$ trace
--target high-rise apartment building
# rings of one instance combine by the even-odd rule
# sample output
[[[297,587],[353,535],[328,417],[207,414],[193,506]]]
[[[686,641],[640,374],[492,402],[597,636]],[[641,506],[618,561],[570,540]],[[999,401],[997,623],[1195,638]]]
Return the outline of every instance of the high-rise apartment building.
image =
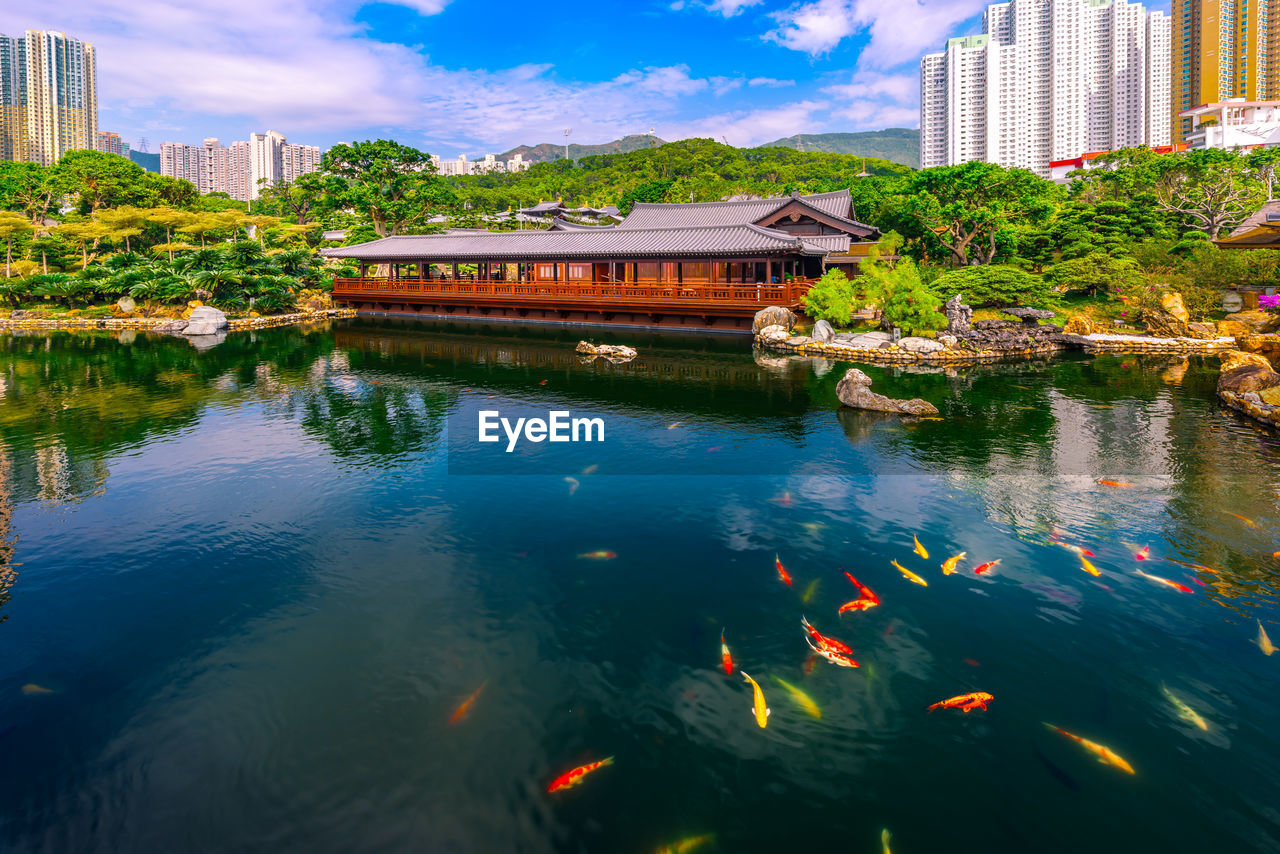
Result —
[[[1011,0],[989,6],[984,14],[984,34],[951,39],[943,52],[926,55],[921,62],[921,156],[923,168],[979,160],[1028,169],[1048,177],[1052,161],[1078,156],[1083,152],[1141,145],[1162,146],[1170,141],[1169,18],[1126,0]]]
[[[101,152],[116,154],[123,157],[129,157],[130,148],[129,144],[122,139],[119,134],[107,131],[98,131],[95,149]]]
[[[24,36],[0,36],[0,159],[23,160],[50,165],[71,149],[95,149],[98,139],[98,112],[96,82],[96,60],[93,46],[62,33],[28,30]]]
[[[248,141],[236,141],[225,147],[217,138],[206,138],[200,147],[168,142],[161,144],[161,174],[187,179],[196,185],[201,193],[222,192],[238,200],[249,201],[258,198],[262,188],[280,182],[291,182],[301,175],[318,170],[322,161],[319,147],[288,143],[284,136],[274,131],[252,134]]]
[[[1237,98],[1252,101],[1280,99],[1280,0],[1172,0],[1173,42],[1173,81],[1172,90],[1174,133],[1180,143],[1191,130],[1192,119],[1177,117],[1177,113],[1202,105]]]

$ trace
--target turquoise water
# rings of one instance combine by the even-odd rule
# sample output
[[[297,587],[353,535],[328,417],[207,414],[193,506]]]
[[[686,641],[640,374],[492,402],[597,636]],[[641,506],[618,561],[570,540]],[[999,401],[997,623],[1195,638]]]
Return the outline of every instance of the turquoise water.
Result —
[[[0,557],[16,572],[0,608],[0,851],[647,852],[688,837],[715,834],[699,851],[879,851],[887,827],[893,852],[1280,851],[1278,657],[1260,651],[1257,620],[1279,643],[1280,440],[1213,402],[1214,368],[1198,361],[1078,357],[935,374],[866,367],[879,392],[934,401],[943,417],[915,423],[837,409],[834,388],[846,365],[753,358],[742,339],[613,333],[643,353],[627,366],[580,362],[574,332],[362,320],[236,336],[202,354],[180,340],[98,334],[0,337]],[[490,408],[514,415],[562,409],[604,420],[604,443],[502,449],[476,443],[475,413]],[[811,661],[800,618],[853,647],[857,670]],[[772,713],[764,730],[755,725],[750,685],[720,669],[722,630],[736,664],[759,682]],[[1114,750],[1136,773],[1105,765],[1045,721]],[[569,790],[545,791],[560,773],[608,755],[616,759]],[[857,596],[844,570],[876,591],[880,606],[840,616],[836,608]],[[995,695],[986,712],[925,708],[974,690]],[[1096,579],[1052,536],[1095,552]],[[802,689],[822,711],[814,719],[776,679]],[[1164,688],[1203,717],[1204,729],[1180,715]],[[939,564],[963,550],[959,573],[944,577]],[[1187,594],[1137,574],[1136,569],[1187,586]],[[929,583],[912,584],[889,562],[894,559]],[[482,688],[465,716],[451,724],[458,705]],[[788,588],[774,570],[776,553],[794,579]],[[912,554],[916,534],[931,557]]]

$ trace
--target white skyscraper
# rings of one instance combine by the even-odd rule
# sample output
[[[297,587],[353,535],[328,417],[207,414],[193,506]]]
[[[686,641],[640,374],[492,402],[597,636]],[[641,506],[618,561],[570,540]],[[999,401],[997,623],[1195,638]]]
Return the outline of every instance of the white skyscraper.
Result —
[[[1137,145],[1164,146],[1170,141],[1170,28],[1167,16],[1126,0],[1013,0],[989,6],[984,15],[984,35],[951,39],[943,52],[926,55],[921,62],[921,158],[923,168],[979,160],[1028,169],[1048,177],[1051,161],[1078,157],[1083,153]]]
[[[257,199],[264,187],[283,182],[293,182],[301,175],[319,170],[322,158],[321,150],[316,146],[289,144],[283,135],[273,131],[253,133],[248,141],[236,141],[225,147],[217,138],[206,138],[201,147],[169,142],[163,143],[161,153],[161,174],[183,178],[196,185],[201,193],[223,192],[235,199],[246,201]]]

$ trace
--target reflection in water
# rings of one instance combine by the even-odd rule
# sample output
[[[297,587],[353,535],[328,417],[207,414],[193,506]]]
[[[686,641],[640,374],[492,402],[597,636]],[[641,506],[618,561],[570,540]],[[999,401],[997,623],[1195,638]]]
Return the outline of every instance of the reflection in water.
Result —
[[[942,417],[923,420],[837,409],[834,388],[847,365],[750,354],[741,339],[607,332],[642,353],[625,366],[577,358],[573,331],[362,320],[233,336],[205,353],[166,337],[57,334],[0,337],[0,602],[5,655],[0,657],[0,850],[642,851],[714,831],[720,851],[877,850],[881,827],[893,827],[893,850],[1075,851],[1102,846],[1114,850],[1274,850],[1280,827],[1270,794],[1280,770],[1280,738],[1273,729],[1273,664],[1255,644],[1259,620],[1277,637],[1276,506],[1280,469],[1275,437],[1217,406],[1214,368],[1199,361],[1101,357],[927,371],[865,367],[885,393],[934,401]],[[607,448],[581,451],[552,476],[449,474],[459,411],[547,405],[607,416],[621,431]],[[800,617],[854,646],[857,670],[810,662]],[[750,688],[721,669],[721,636],[774,709],[766,731],[755,725]],[[544,790],[559,773],[608,755],[617,765],[549,801]],[[1042,721],[1116,750],[1138,774],[1114,774]],[[975,691],[995,695],[988,712],[927,715],[930,703]],[[854,595],[846,570],[877,593],[879,607],[842,615],[836,609]],[[955,780],[981,780],[984,810],[956,794]],[[690,462],[709,460],[744,477],[700,477]],[[1190,586],[1189,596],[1142,579],[1136,569]],[[815,718],[781,684],[793,686],[822,711]],[[1098,578],[1063,543],[1090,550]],[[916,586],[892,568],[895,560],[930,583]],[[943,576],[941,563],[964,551],[957,573]],[[7,597],[22,559],[21,596]],[[795,579],[778,582],[775,554]]]

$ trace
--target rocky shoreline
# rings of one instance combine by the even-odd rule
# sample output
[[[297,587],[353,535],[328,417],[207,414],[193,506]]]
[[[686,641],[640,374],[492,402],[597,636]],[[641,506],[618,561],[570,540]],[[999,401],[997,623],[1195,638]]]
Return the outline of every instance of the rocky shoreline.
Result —
[[[68,317],[41,317],[33,318],[2,316],[0,320],[0,331],[13,330],[123,330],[172,332],[176,319],[165,317],[120,317],[98,318]],[[357,313],[354,309],[333,308],[314,311],[298,312],[282,315],[227,319],[226,331],[243,331],[314,322],[331,319],[355,317]]]

